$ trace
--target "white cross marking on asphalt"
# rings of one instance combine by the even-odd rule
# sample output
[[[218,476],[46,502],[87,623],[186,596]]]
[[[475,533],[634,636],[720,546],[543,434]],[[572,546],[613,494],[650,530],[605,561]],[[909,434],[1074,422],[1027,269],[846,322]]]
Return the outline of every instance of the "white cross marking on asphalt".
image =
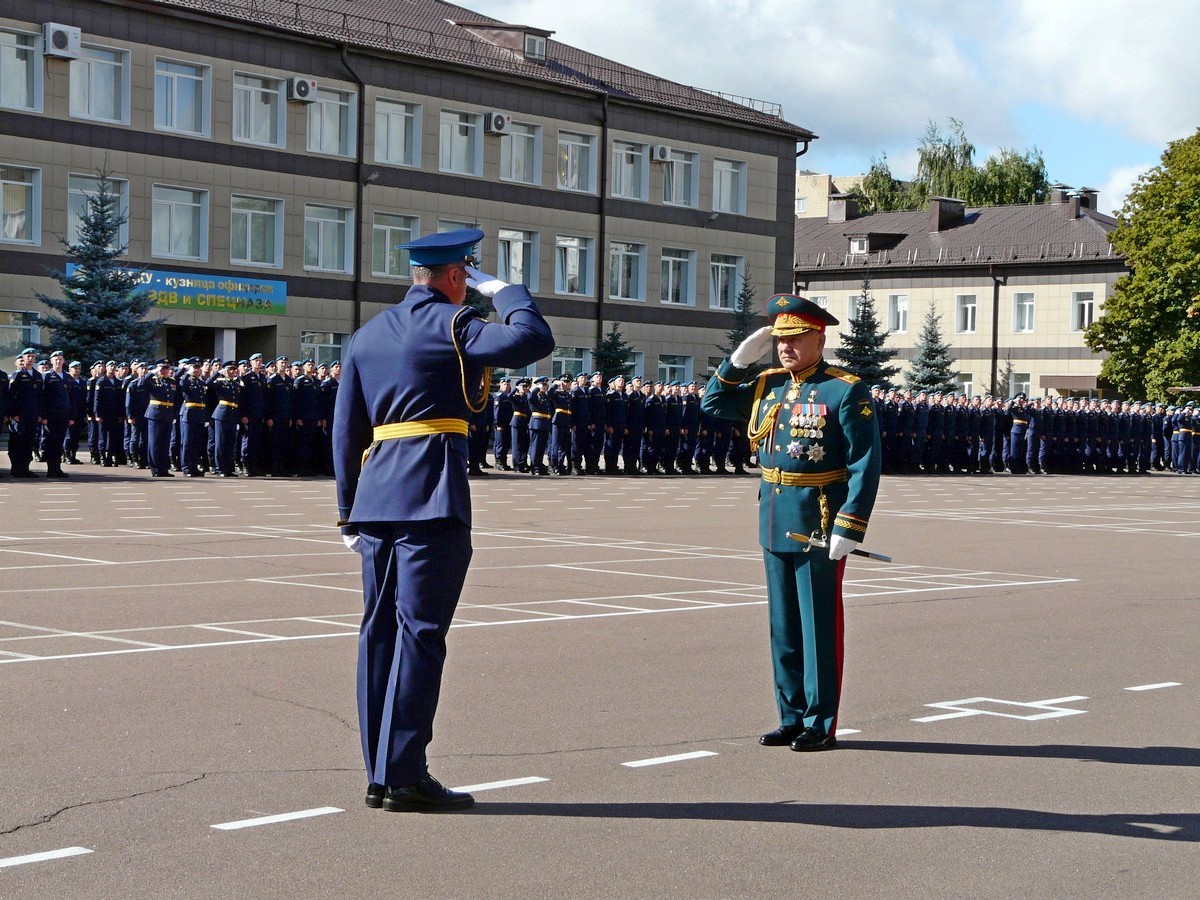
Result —
[[[1085,713],[1086,710],[1065,708],[1055,705],[1089,699],[1081,695],[1075,695],[1046,700],[1026,702],[1014,701],[985,697],[977,697],[929,704],[925,705],[931,708],[954,710],[953,712],[931,716],[911,719],[916,722],[931,722],[977,715],[989,715],[1030,721],[1068,716]],[[1026,714],[1002,712],[983,708],[972,708],[974,704],[982,703],[1003,705],[1033,711]]]

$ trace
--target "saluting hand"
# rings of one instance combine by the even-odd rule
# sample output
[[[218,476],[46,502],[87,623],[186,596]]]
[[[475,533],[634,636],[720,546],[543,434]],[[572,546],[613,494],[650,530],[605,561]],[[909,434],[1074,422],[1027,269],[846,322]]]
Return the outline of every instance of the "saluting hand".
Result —
[[[772,326],[768,325],[760,328],[747,337],[734,351],[730,357],[730,361],[735,367],[746,368],[759,360],[770,350],[774,340],[771,334]]]

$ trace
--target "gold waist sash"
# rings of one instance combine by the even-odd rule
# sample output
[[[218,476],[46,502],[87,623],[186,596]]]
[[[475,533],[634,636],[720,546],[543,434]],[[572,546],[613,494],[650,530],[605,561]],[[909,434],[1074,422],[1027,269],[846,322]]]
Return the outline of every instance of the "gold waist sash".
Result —
[[[776,468],[764,468],[762,470],[762,479],[769,483],[789,486],[818,487],[848,481],[848,472],[845,468],[817,473],[800,473],[786,472]]]

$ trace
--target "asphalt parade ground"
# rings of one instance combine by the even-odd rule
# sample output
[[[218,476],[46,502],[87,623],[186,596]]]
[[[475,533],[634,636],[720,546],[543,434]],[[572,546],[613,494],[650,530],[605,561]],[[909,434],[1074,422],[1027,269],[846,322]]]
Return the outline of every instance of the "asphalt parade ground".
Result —
[[[1200,850],[1200,479],[1170,476],[885,478],[864,547],[896,558],[892,564],[852,558],[846,576],[846,663],[838,750],[805,755],[756,743],[777,721],[772,694],[754,477],[605,479],[493,475],[475,482],[475,556],[450,643],[430,770],[447,785],[474,791],[477,807],[458,815],[397,814],[365,808],[354,694],[356,635],[361,608],[358,567],[333,528],[332,483],[305,479],[159,479],[83,466],[66,482],[0,480],[0,897],[98,897],[1196,897]]]

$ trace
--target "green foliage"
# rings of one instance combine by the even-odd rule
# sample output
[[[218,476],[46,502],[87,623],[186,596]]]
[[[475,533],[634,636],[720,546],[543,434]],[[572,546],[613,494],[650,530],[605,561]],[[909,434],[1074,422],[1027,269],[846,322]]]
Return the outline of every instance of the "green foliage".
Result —
[[[727,357],[757,328],[756,319],[760,315],[756,298],[756,290],[752,281],[750,268],[747,264],[742,277],[742,284],[735,302],[732,327],[727,333],[727,345],[717,348]]]
[[[965,199],[972,194],[976,173],[973,161],[975,148],[966,137],[962,122],[950,117],[951,132],[945,135],[932,120],[928,123],[918,149],[918,162],[916,178],[914,182],[922,204],[930,197],[937,196]]]
[[[870,277],[863,278],[861,293],[856,303],[856,316],[850,320],[850,332],[840,332],[842,344],[835,352],[836,357],[843,367],[855,374],[869,385],[893,386],[891,380],[899,371],[899,367],[887,365],[895,357],[896,351],[885,348],[887,333],[881,331],[870,289]]]
[[[1022,154],[1010,148],[1001,148],[997,156],[991,156],[977,172],[971,187],[972,193],[964,199],[972,206],[1007,205],[1042,203],[1048,199],[1050,191],[1049,181],[1041,152],[1035,147]]]
[[[996,381],[989,388],[989,393],[996,398],[1006,398],[1011,390],[1012,380],[1015,370],[1014,363],[1007,355],[998,369]]]
[[[851,193],[859,199],[860,212],[867,213],[908,210],[918,208],[919,202],[915,203],[910,191],[905,185],[893,177],[885,153],[882,159],[872,158],[872,164],[860,187],[854,189]]]
[[[597,344],[593,351],[594,370],[601,372],[606,382],[617,375],[630,376],[633,366],[633,346],[625,340],[621,333],[619,322],[613,322],[608,332]]]
[[[1115,250],[1125,256],[1132,271],[1118,281],[1099,318],[1088,329],[1084,338],[1091,349],[1108,353],[1100,374],[1126,396],[1167,401],[1167,387],[1200,384],[1200,318],[1194,314],[1200,289],[1200,129],[1193,136],[1169,143],[1159,165],[1139,178],[1119,216],[1119,225],[1108,237]]]
[[[957,372],[952,368],[956,360],[951,354],[951,347],[942,337],[940,326],[941,315],[936,312],[936,304],[931,304],[925,317],[921,333],[914,350],[914,356],[905,377],[905,387],[915,392],[920,390],[935,391],[957,391],[958,385],[955,379]]]
[[[42,343],[41,350],[61,349],[69,359],[78,359],[88,366],[93,359],[112,359],[149,358],[156,346],[154,334],[156,323],[144,318],[154,303],[149,291],[138,290],[140,272],[123,267],[117,259],[127,250],[119,242],[120,229],[127,220],[127,213],[119,208],[119,198],[105,172],[97,172],[98,191],[87,196],[78,243],[63,242],[68,260],[77,265],[70,276],[64,271],[52,271],[48,273],[60,286],[64,295],[59,298],[37,293],[37,298],[55,313],[42,318],[41,323],[52,335],[51,343]]]

